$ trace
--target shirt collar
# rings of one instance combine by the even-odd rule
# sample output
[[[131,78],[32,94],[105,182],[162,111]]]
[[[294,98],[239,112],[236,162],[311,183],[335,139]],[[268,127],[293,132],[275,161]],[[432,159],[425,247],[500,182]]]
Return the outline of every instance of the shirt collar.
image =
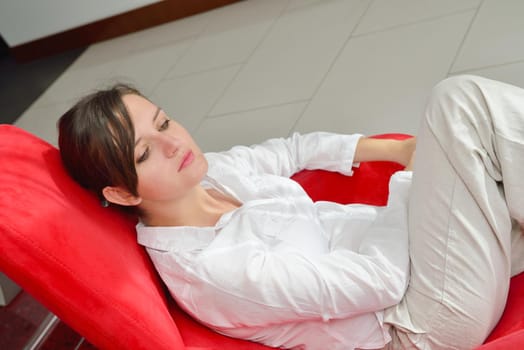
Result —
[[[214,227],[203,227],[181,226],[166,227],[166,226],[157,227],[145,226],[141,221],[136,225],[137,237],[138,243],[146,247],[164,251],[188,251],[200,249],[206,247],[215,238],[217,231],[224,226],[233,214],[230,212],[222,216]],[[207,173],[200,185],[206,188],[211,187],[228,194],[240,201],[233,191],[226,186],[222,185]]]
[[[216,232],[214,227],[190,227],[186,226],[174,227],[149,227],[140,222],[136,227],[138,243],[146,247],[164,251],[189,251],[201,249],[207,246],[216,237]]]

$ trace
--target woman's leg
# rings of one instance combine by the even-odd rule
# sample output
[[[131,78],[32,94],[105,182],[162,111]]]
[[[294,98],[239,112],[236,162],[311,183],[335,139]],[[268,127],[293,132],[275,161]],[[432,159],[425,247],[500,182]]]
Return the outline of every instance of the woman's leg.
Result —
[[[386,311],[386,321],[395,325],[391,347],[430,349],[471,349],[481,344],[498,321],[505,305],[512,268],[512,240],[514,250],[521,249],[513,255],[514,274],[523,268],[522,237],[515,222],[524,222],[524,90],[478,77],[464,76],[446,79],[433,90],[419,134],[409,208],[411,275],[410,284],[403,300],[398,306]]]

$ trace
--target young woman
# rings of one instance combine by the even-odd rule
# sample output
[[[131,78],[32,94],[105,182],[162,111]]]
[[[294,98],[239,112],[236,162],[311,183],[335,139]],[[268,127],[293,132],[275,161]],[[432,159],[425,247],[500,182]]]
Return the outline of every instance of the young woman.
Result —
[[[357,135],[342,135],[326,133],[296,134],[287,139],[273,139],[253,147],[236,147],[227,152],[203,154],[184,128],[168,117],[164,111],[130,87],[121,85],[86,96],[59,120],[59,145],[65,167],[80,184],[98,194],[102,201],[133,208],[141,218],[137,228],[139,243],[145,246],[157,270],[179,304],[201,322],[221,333],[278,347],[314,349],[374,349],[378,348],[465,349],[481,344],[502,313],[510,274],[522,271],[522,254],[517,252],[522,236],[512,229],[512,218],[523,223],[520,171],[524,160],[524,149],[519,141],[524,134],[524,95],[521,89],[473,77],[462,77],[445,80],[435,90],[420,132],[414,181],[411,186],[411,171],[398,172],[391,177],[388,206],[341,205],[325,202],[313,203],[289,176],[302,169],[327,169],[348,175],[360,161],[389,160],[405,164],[410,171],[415,141],[376,140]]]

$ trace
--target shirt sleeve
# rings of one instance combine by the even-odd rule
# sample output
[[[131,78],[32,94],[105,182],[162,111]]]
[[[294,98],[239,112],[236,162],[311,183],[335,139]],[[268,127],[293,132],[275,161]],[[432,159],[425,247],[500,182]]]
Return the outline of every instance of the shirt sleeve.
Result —
[[[407,286],[409,267],[406,202],[385,207],[379,211],[377,219],[366,233],[366,239],[357,252],[347,249],[337,249],[325,254],[313,256],[276,251],[252,242],[241,243],[236,245],[225,244],[199,256],[179,263],[186,271],[177,278],[169,278],[171,292],[184,304],[186,309],[202,321],[218,329],[224,329],[246,326],[252,327],[305,320],[325,320],[347,318],[370,312],[377,312],[396,304],[401,300]],[[410,182],[408,172],[401,172],[391,184],[393,197],[406,197]]]
[[[322,132],[316,132],[305,134],[294,133],[290,138],[274,138],[260,144],[251,146],[237,146],[226,152],[212,153],[205,154],[210,164],[210,168],[212,172],[214,167],[221,167],[232,166],[247,175],[264,173],[288,177],[303,169],[321,169],[339,172],[346,175],[351,175],[355,151],[358,140],[363,135],[357,134],[347,135]]]

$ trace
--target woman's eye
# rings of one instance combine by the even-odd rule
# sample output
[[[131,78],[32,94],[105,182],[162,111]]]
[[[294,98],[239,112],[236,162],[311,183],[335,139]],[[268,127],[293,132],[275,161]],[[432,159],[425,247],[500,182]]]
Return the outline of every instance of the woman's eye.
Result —
[[[161,131],[165,130],[169,127],[170,119],[166,119],[161,125],[159,130]]]
[[[142,154],[137,160],[137,163],[141,163],[145,161],[145,159],[146,161],[149,155],[149,148],[146,148],[144,152]]]

